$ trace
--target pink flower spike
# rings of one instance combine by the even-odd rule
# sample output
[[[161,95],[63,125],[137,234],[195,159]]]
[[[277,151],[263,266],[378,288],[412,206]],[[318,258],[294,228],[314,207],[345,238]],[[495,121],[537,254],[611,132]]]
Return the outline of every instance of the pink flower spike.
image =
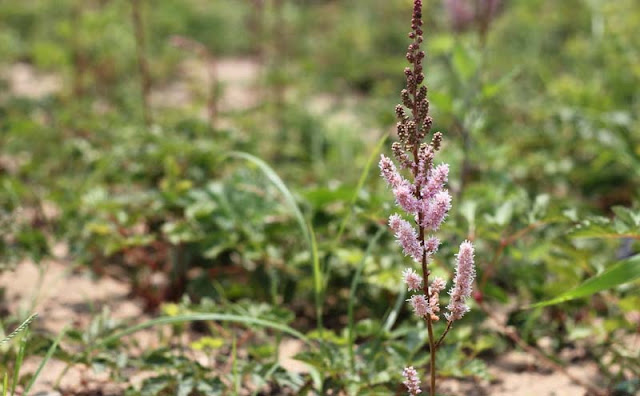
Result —
[[[438,293],[445,289],[446,285],[446,283],[443,279],[439,277],[435,277],[431,283],[431,284],[429,288],[431,294],[432,290],[434,293]]]
[[[379,166],[381,170],[381,174],[391,188],[396,188],[401,184],[403,179],[396,169],[395,165],[391,159],[381,154],[381,158],[379,162]]]
[[[421,276],[417,274],[414,270],[410,268],[406,268],[402,273],[404,281],[407,286],[409,291],[415,291],[419,290],[422,286],[423,280]]]
[[[437,237],[433,236],[426,240],[425,243],[425,249],[426,249],[428,253],[433,254],[437,252],[440,244],[440,240]]]
[[[418,377],[418,373],[412,366],[403,368],[402,376],[406,379],[402,382],[406,386],[409,393],[412,396],[418,395],[421,391],[420,386],[420,380]]]
[[[418,212],[419,204],[417,199],[414,195],[411,186],[408,182],[401,182],[398,186],[393,189],[397,204],[404,209],[407,213],[414,214]]]
[[[412,307],[415,314],[420,317],[425,317],[432,314],[432,309],[429,304],[425,296],[421,294],[417,294],[412,296],[406,301],[409,301]]]
[[[447,214],[451,207],[451,197],[447,190],[442,190],[437,193],[431,201],[427,201],[423,208],[424,212],[424,222],[423,226],[434,231],[439,229]]]
[[[434,197],[437,193],[443,189],[448,179],[449,169],[449,164],[441,164],[431,170],[429,177],[428,183],[423,187],[421,192],[424,199],[430,199]]]
[[[401,218],[397,213],[389,217],[389,226],[394,231],[396,239],[403,249],[404,254],[413,258],[417,262],[421,261],[423,252],[423,248],[418,239],[418,236],[414,228],[405,220]]]
[[[452,287],[449,292],[451,299],[447,309],[450,312],[444,316],[449,321],[454,321],[463,317],[470,309],[466,304],[466,299],[470,297],[472,289],[472,284],[475,277],[474,256],[474,248],[470,241],[464,241],[460,246],[459,252],[456,258],[456,264],[454,282]]]

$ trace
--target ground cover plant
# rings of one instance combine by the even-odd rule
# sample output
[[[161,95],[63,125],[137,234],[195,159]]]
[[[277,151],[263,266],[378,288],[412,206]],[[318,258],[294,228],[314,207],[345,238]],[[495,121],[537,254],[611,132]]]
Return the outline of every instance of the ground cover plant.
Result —
[[[418,393],[446,395],[632,395],[640,391],[640,253],[640,102],[636,88],[640,82],[640,8],[634,0],[527,0],[315,0],[157,0],[33,0],[0,2],[0,387],[2,394],[137,395],[376,395]]]

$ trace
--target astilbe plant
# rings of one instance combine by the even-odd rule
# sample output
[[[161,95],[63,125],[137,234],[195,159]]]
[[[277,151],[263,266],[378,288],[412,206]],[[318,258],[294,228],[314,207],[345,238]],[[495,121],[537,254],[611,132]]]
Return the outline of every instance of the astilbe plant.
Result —
[[[444,314],[447,326],[439,338],[434,336],[433,323],[440,320],[439,294],[446,288],[445,280],[435,277],[429,282],[431,261],[440,244],[439,238],[431,234],[439,230],[451,207],[451,195],[445,187],[448,178],[449,168],[447,164],[435,164],[435,157],[441,146],[442,136],[440,132],[433,133],[429,143],[423,142],[431,133],[433,121],[429,113],[429,105],[422,64],[425,54],[420,48],[423,41],[422,20],[422,0],[414,0],[412,30],[408,37],[414,41],[409,45],[406,57],[411,66],[405,68],[406,88],[401,91],[402,105],[396,105],[398,142],[393,142],[392,151],[400,168],[410,175],[409,179],[403,177],[392,160],[382,154],[379,164],[382,176],[393,191],[397,204],[413,222],[408,221],[399,214],[392,214],[389,219],[389,224],[404,252],[420,265],[421,274],[412,268],[405,269],[402,275],[409,291],[414,293],[408,300],[415,314],[426,321],[430,353],[430,394],[435,396],[435,358],[437,349],[451,328],[454,321],[461,319],[469,309],[466,302],[470,295],[475,274],[473,245],[468,241],[463,242],[456,257],[455,275],[453,285],[449,291],[450,301]],[[408,367],[403,370],[404,383],[412,396],[421,393],[419,375],[413,367]]]

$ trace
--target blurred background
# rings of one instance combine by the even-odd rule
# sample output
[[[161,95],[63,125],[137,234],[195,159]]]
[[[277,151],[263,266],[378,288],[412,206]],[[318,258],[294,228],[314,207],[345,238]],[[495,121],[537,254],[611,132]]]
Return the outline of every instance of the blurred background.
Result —
[[[11,0],[0,2],[0,319],[6,334],[34,311],[39,312],[25,353],[38,362],[65,325],[69,327],[42,383],[43,389],[62,389],[63,394],[173,394],[183,383],[197,383],[182,394],[258,394],[392,394],[401,390],[403,365],[427,363],[425,326],[409,313],[398,279],[407,263],[384,223],[394,208],[392,196],[378,176],[377,159],[395,140],[394,108],[403,87],[412,5],[408,0]],[[450,279],[455,247],[467,237],[476,243],[478,274],[473,309],[441,349],[438,366],[445,394],[595,394],[603,390],[630,396],[640,388],[640,295],[637,288],[640,275],[640,4],[635,0],[424,0],[426,71],[434,128],[445,135],[439,161],[449,163],[453,208],[439,238],[443,241],[433,272]],[[151,331],[145,340],[118,339],[95,350],[88,347],[141,319],[195,313],[226,314],[281,323],[324,346],[319,350],[253,323],[181,324],[162,336]],[[596,287],[545,308],[525,309],[532,303],[548,301],[596,276]],[[4,344],[0,372],[13,372],[18,346]],[[129,382],[123,379],[134,371],[163,373]],[[598,274],[614,269],[613,281],[598,283]],[[106,377],[95,385],[97,371]]]

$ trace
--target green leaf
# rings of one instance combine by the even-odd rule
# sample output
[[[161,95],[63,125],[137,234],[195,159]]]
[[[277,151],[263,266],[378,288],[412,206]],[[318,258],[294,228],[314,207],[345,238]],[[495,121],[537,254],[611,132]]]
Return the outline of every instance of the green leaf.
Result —
[[[485,99],[489,99],[495,96],[500,93],[503,89],[511,84],[520,71],[520,68],[515,68],[500,78],[497,82],[493,83],[488,83],[482,87],[482,94]]]
[[[462,82],[466,82],[475,74],[477,67],[477,63],[471,54],[469,50],[465,49],[462,45],[455,45],[453,52],[452,61],[453,67],[457,75]]]
[[[585,220],[574,228],[569,234],[571,237],[578,238],[629,238],[640,239],[640,211],[617,206],[612,208],[616,216],[613,220],[599,216],[593,216]]]
[[[598,292],[618,286],[635,280],[640,278],[640,255],[636,255],[628,259],[618,262],[605,271],[589,279],[577,287],[558,296],[558,297],[531,305],[527,308],[533,308],[553,305],[578,298],[589,296]]]

